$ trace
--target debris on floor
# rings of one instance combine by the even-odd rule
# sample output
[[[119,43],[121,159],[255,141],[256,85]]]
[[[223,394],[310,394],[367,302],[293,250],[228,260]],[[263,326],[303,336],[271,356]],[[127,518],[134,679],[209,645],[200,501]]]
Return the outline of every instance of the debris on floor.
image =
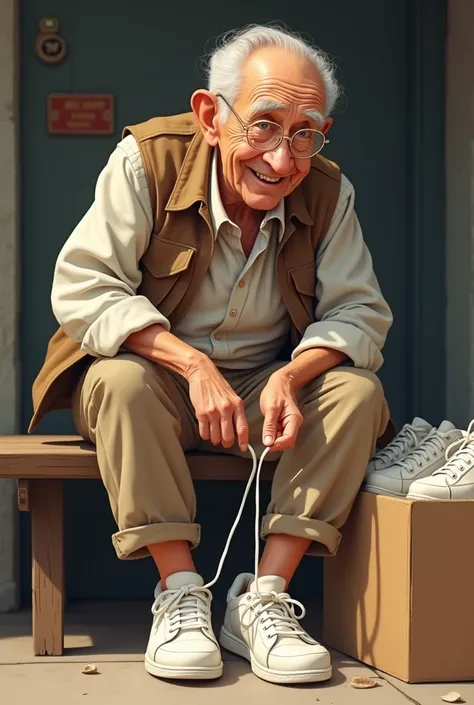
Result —
[[[94,664],[89,664],[86,664],[82,670],[82,673],[87,675],[98,674],[99,672],[97,666]]]
[[[360,689],[364,689],[377,687],[378,683],[373,679],[368,677],[361,676],[357,676],[352,679],[350,684],[353,688]]]
[[[456,692],[451,692],[443,696],[441,696],[441,700],[442,700],[449,703],[460,703],[464,702],[463,698],[461,694]]]

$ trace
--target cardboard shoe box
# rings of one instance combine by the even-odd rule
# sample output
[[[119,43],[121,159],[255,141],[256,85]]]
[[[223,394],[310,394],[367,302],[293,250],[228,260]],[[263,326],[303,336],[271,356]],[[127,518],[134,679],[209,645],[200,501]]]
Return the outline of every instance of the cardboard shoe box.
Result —
[[[324,643],[378,669],[411,683],[474,680],[474,501],[414,501],[370,494],[362,492],[357,499],[350,517],[343,529],[343,539],[336,557],[326,559],[324,569]]]

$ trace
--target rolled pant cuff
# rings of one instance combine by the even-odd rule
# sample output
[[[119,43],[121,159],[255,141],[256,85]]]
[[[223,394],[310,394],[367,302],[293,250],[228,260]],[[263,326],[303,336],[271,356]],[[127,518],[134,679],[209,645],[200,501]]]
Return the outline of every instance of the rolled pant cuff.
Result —
[[[112,535],[112,542],[119,559],[137,559],[151,556],[146,546],[156,543],[171,541],[183,540],[188,541],[193,549],[199,545],[200,539],[200,525],[192,523],[166,523],[160,524],[156,523],[123,530]]]
[[[309,518],[278,514],[271,514],[265,516],[262,521],[261,534],[263,540],[270,534],[284,534],[309,539],[313,541],[307,551],[307,555],[318,556],[334,556],[337,552],[341,538],[341,534],[336,528],[325,522]]]

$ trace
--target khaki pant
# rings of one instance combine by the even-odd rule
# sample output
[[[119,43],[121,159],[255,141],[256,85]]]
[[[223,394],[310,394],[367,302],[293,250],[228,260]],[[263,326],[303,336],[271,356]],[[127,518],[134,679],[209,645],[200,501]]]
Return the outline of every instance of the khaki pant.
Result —
[[[110,359],[97,359],[87,370],[77,388],[74,399],[74,418],[79,434],[96,445],[99,466],[118,528],[112,539],[119,558],[137,558],[149,555],[147,545],[168,540],[186,540],[195,548],[200,540],[200,527],[195,522],[196,502],[194,489],[184,451],[199,450],[241,454],[237,446],[227,451],[201,440],[185,380],[157,365],[133,354],[124,353]],[[274,532],[313,539],[309,553],[315,555],[335,555],[340,539],[339,529],[346,520],[363,479],[368,461],[390,418],[381,385],[375,374],[344,366],[333,369],[306,385],[300,394],[300,408],[304,418],[295,447],[281,454],[273,480],[271,501],[262,523],[262,537]],[[250,430],[250,442],[259,456],[264,449],[261,440],[263,418],[259,406],[259,397],[271,373],[285,363],[276,363],[256,369],[223,372],[236,393],[243,399]],[[269,454],[268,459],[277,459],[277,454]]]

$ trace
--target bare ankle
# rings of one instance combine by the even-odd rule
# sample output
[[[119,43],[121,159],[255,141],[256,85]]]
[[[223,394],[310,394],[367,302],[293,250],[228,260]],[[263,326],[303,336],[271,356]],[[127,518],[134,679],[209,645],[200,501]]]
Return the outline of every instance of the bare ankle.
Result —
[[[170,541],[157,543],[149,545],[148,548],[154,560],[161,578],[162,587],[166,589],[166,582],[168,577],[173,574],[179,572],[197,572],[191,554],[190,547],[188,541]]]

